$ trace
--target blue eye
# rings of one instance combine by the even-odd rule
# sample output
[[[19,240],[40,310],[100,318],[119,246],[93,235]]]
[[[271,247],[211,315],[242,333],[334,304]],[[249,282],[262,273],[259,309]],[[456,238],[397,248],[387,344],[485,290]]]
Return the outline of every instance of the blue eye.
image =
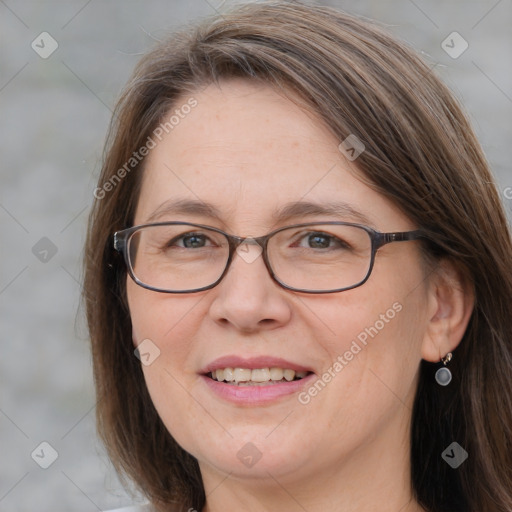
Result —
[[[166,243],[164,247],[169,248],[175,247],[187,249],[202,248],[206,246],[208,240],[210,240],[208,236],[200,233],[188,233],[173,238]]]
[[[203,247],[205,242],[206,237],[202,235],[192,234],[191,235],[187,235],[180,238],[180,240],[183,240],[184,244],[185,247],[188,248]],[[188,241],[192,245],[188,246],[186,245]]]
[[[316,234],[312,235],[309,235],[308,240],[308,245],[309,243],[312,247],[319,248],[328,248],[332,239],[332,237],[324,235],[325,234]]]
[[[321,232],[315,232],[313,233],[308,233],[301,238],[301,240],[307,240],[307,248],[318,249],[328,249],[337,247],[343,249],[350,249],[351,247],[348,243],[337,237]]]

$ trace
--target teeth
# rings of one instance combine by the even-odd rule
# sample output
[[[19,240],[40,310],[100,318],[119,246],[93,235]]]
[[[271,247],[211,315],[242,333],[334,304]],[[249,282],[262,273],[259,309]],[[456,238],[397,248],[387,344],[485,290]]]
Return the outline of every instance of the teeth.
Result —
[[[234,379],[237,383],[240,382],[246,382],[251,380],[252,372],[253,371],[249,369],[235,368],[234,371]]]
[[[229,368],[217,369],[211,372],[211,377],[215,380],[219,381],[232,382],[236,384],[253,382],[254,383],[263,383],[271,381],[292,381],[295,379],[302,379],[308,375],[308,371],[303,371],[297,372],[291,369],[285,369],[275,367],[271,368],[249,369],[241,368]]]
[[[290,369],[285,369],[284,372],[284,377],[287,381],[291,381],[294,379],[295,375],[295,371]]]
[[[267,367],[263,369],[253,369],[251,375],[251,380],[255,382],[265,382],[270,380],[270,371]]]
[[[271,368],[270,371],[270,379],[273,380],[282,380],[284,375],[284,370],[281,368]]]

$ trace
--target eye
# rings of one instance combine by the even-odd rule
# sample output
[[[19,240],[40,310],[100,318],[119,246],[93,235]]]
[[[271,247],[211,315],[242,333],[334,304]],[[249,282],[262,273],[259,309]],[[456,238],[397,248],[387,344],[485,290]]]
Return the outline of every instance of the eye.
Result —
[[[206,242],[210,240],[206,235],[198,233],[190,233],[176,237],[169,241],[166,247],[171,247],[176,246],[186,248],[186,249],[201,248],[206,246]],[[182,241],[183,245],[177,244],[175,243],[181,241]]]
[[[351,249],[351,247],[348,243],[341,239],[335,236],[322,232],[311,232],[302,236],[301,241],[306,241],[307,245],[306,248],[319,249],[339,248],[344,249]]]

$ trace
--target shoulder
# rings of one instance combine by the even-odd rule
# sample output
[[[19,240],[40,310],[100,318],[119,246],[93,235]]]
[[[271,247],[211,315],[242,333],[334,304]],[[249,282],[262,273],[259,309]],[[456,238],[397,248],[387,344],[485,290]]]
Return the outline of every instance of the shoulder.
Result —
[[[141,504],[120,508],[109,510],[104,512],[156,512],[152,505],[149,503],[145,504]],[[183,508],[177,504],[173,507],[168,509],[168,512],[182,512]]]
[[[121,508],[113,509],[104,512],[154,512],[154,510],[151,504],[138,504],[140,505],[135,505]]]

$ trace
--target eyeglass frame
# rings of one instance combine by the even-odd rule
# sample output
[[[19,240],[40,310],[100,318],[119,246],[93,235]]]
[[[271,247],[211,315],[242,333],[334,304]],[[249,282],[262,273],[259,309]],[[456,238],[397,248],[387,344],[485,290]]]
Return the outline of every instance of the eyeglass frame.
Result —
[[[113,245],[115,250],[122,254],[130,276],[134,282],[143,288],[162,293],[195,293],[213,288],[220,283],[229,270],[236,249],[247,240],[254,240],[262,249],[262,254],[265,265],[272,279],[283,288],[293,291],[313,294],[336,293],[353,289],[361,286],[367,282],[373,270],[377,251],[383,246],[394,242],[411,241],[429,238],[421,229],[403,232],[388,232],[384,233],[362,224],[339,221],[320,221],[296,224],[282,227],[272,231],[268,234],[257,237],[241,237],[233,235],[212,226],[183,221],[167,221],[138,225],[118,231],[113,234]],[[360,228],[367,232],[371,241],[371,249],[370,262],[367,273],[364,279],[352,286],[331,290],[307,290],[291,287],[280,281],[274,272],[268,258],[267,250],[268,240],[277,233],[287,229],[315,225],[345,225]],[[189,290],[164,290],[145,284],[135,276],[127,249],[129,239],[135,232],[147,227],[158,226],[163,225],[187,225],[207,229],[224,235],[229,245],[229,252],[225,268],[219,278],[212,284],[201,288]]]

